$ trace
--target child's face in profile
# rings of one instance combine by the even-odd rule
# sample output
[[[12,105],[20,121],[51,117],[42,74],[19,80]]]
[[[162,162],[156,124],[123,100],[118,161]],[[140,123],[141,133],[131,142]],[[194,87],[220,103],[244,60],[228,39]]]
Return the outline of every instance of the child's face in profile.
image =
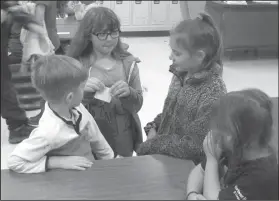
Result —
[[[193,73],[198,71],[201,64],[200,60],[190,54],[190,52],[186,50],[182,47],[182,45],[177,43],[177,39],[180,37],[177,35],[171,35],[170,38],[170,47],[172,51],[170,56],[169,58],[172,62],[172,64],[178,73],[179,72],[191,72]]]
[[[84,94],[84,90],[86,82],[82,82],[84,83],[81,83],[79,87],[74,91],[69,94],[67,98],[67,101],[70,107],[71,108],[79,106],[82,101]]]

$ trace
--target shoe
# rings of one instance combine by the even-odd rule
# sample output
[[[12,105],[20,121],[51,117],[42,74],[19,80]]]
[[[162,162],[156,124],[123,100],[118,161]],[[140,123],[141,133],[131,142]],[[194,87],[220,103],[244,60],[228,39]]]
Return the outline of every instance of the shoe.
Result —
[[[30,126],[37,127],[39,123],[39,121],[43,113],[41,111],[39,114],[33,117],[31,117],[28,119],[28,123]]]
[[[23,125],[15,129],[11,130],[10,129],[9,139],[9,143],[12,144],[17,144],[24,140],[24,139],[28,138],[30,134],[35,127],[25,124],[23,124]]]

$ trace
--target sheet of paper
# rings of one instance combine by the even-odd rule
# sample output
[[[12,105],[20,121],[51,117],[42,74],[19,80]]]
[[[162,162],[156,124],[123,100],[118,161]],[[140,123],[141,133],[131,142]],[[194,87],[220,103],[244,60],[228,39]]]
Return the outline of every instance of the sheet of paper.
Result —
[[[106,86],[104,90],[100,92],[101,91],[96,92],[94,97],[97,99],[110,103],[108,102],[111,102],[111,98],[112,98],[109,90],[111,89],[107,87]]]

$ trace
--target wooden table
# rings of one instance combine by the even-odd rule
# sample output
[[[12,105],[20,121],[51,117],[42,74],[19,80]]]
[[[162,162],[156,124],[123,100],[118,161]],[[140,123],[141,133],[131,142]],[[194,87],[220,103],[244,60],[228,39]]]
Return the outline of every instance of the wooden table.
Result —
[[[129,200],[134,199],[141,200],[146,199],[169,200],[180,200],[185,199],[185,192],[188,176],[191,170],[194,166],[192,162],[155,154],[154,156],[147,156],[124,158],[105,161],[96,161],[91,168],[85,171],[53,170],[45,173],[35,174],[20,174],[7,170],[1,170],[1,200],[12,199],[29,200],[73,199],[77,200],[86,199],[109,199]]]

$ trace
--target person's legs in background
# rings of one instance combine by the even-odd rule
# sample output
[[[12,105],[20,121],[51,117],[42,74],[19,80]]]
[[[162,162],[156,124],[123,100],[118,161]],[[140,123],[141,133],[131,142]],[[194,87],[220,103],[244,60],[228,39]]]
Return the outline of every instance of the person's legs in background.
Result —
[[[9,131],[9,142],[12,144],[20,143],[20,142],[28,137],[34,128],[28,124],[28,119],[25,112],[22,108],[20,108],[15,89],[11,81],[11,73],[9,68],[7,64],[8,63],[2,60],[6,60],[8,59],[1,58],[1,111],[1,115],[6,121]]]

